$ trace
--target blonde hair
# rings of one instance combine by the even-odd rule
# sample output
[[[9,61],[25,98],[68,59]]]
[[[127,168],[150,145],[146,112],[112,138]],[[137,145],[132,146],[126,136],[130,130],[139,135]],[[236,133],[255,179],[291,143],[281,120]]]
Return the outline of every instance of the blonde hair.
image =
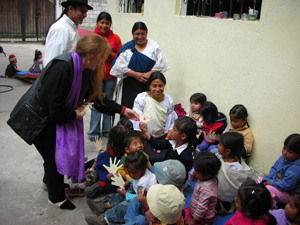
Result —
[[[75,52],[81,57],[85,56],[89,54],[92,57],[97,55],[102,52],[104,52],[102,56],[104,61],[109,56],[111,52],[111,48],[107,41],[99,35],[91,33],[80,38],[77,43]],[[101,86],[103,75],[103,65],[94,71],[87,69],[83,72],[83,77],[81,95],[80,100],[93,101],[100,100],[98,101],[102,102],[103,95],[101,91]]]

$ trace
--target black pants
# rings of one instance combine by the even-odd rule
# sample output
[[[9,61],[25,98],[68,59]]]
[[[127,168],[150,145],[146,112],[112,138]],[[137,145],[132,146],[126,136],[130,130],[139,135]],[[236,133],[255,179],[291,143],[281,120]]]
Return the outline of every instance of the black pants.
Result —
[[[55,124],[48,124],[45,128],[37,137],[34,143],[35,146],[43,158],[44,162],[43,167],[44,165],[44,175],[43,182],[47,185],[48,191],[49,200],[54,203],[62,201],[66,199],[64,188],[64,176],[58,173],[55,161],[55,152],[56,132],[56,128]]]

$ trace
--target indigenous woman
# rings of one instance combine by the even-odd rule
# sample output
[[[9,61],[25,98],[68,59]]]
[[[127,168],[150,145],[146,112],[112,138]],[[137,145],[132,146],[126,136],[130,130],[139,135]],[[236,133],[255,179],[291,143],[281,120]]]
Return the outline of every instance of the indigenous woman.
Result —
[[[98,35],[94,34],[89,34],[79,39],[74,52],[61,55],[58,56],[48,63],[33,86],[27,91],[19,101],[13,110],[7,123],[20,136],[29,144],[34,144],[44,160],[44,186],[48,188],[48,203],[57,206],[61,209],[73,210],[76,206],[66,199],[65,192],[64,175],[70,177],[73,183],[84,178],[84,150],[83,117],[85,114],[81,105],[86,102],[94,102],[94,107],[101,112],[113,115],[115,113],[121,113],[130,118],[139,120],[138,115],[132,110],[124,107],[105,97],[103,97],[100,89],[102,74],[102,67],[107,57],[110,53],[110,47],[105,39]]]
[[[117,93],[117,102],[119,102],[128,108],[132,108],[134,100],[137,95],[138,94],[147,90],[146,82],[147,82],[150,75],[155,71],[164,72],[170,69],[170,67],[167,59],[164,55],[159,46],[155,41],[147,38],[147,33],[148,31],[146,25],[142,22],[136,22],[132,29],[133,40],[124,44],[118,53],[112,64],[112,68],[110,74],[122,78],[118,86]]]
[[[111,29],[112,22],[112,18],[110,14],[106,12],[102,12],[98,15],[97,22],[97,26],[93,32],[101,36],[106,39],[111,48],[111,53],[106,60],[104,65],[103,70],[104,75],[102,83],[102,93],[104,93],[107,98],[112,99],[114,90],[116,85],[117,79],[115,76],[111,76],[110,73],[111,68],[110,65],[118,52],[122,45],[121,41],[118,35],[114,34]],[[88,136],[90,140],[99,139],[101,135],[107,137],[109,132],[111,128],[111,116],[103,113],[102,127],[100,127],[101,115],[99,111],[92,107],[91,113],[90,128],[88,132]]]
[[[174,111],[173,100],[168,94],[164,94],[164,90],[166,83],[165,77],[162,73],[158,72],[153,72],[150,76],[147,83],[146,83],[148,91],[138,94],[134,102],[133,110],[139,114],[142,121],[147,124],[147,131],[152,137],[160,139],[165,138],[174,125],[174,121],[178,118],[176,112]],[[149,154],[150,159],[163,157],[162,153],[157,156],[153,151],[149,144],[144,142],[145,147],[145,151]],[[132,121],[135,130],[139,130],[139,121]]]

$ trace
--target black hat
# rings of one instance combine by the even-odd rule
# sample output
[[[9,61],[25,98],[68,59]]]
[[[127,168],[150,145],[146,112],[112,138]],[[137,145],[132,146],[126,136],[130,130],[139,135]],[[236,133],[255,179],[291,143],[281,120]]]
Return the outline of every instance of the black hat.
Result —
[[[62,1],[61,5],[66,8],[67,7],[70,5],[76,4],[77,5],[84,5],[88,7],[88,10],[93,10],[93,6],[92,8],[89,4],[88,6],[88,0],[68,0],[63,2]]]

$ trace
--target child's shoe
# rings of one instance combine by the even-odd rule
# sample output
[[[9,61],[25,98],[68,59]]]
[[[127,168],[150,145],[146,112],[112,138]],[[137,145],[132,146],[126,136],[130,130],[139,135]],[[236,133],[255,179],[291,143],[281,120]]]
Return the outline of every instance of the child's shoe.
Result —
[[[105,212],[106,210],[105,203],[103,202],[96,202],[90,199],[87,199],[87,203],[90,209],[95,213],[96,213],[97,216],[99,216]]]
[[[83,189],[78,186],[76,186],[72,188],[67,188],[65,189],[65,193],[72,197],[79,197],[84,196],[84,189]]]
[[[90,216],[85,216],[85,218],[86,222],[90,225],[104,225],[108,224],[105,218],[104,214],[102,214],[102,215],[98,217]]]

